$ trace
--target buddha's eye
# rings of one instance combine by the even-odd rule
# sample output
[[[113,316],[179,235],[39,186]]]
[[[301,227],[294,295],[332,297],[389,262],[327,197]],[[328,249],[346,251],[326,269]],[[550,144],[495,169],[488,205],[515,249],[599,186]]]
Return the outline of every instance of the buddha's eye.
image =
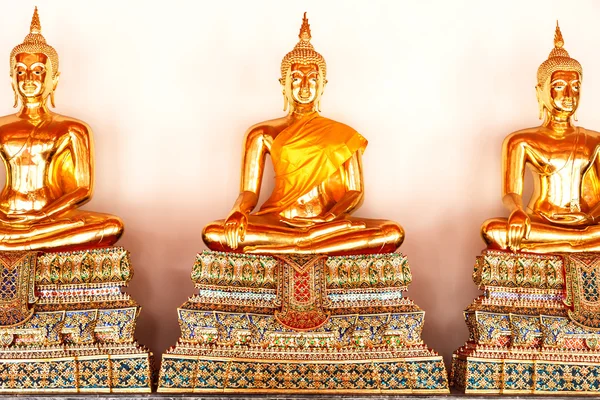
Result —
[[[40,74],[41,76],[41,72],[39,71],[34,71],[34,74],[39,76]]]

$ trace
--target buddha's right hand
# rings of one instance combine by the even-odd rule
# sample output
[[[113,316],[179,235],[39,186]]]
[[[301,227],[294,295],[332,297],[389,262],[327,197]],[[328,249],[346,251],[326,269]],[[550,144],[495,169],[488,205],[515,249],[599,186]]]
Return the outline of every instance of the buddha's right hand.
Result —
[[[240,242],[244,242],[246,230],[248,223],[248,219],[247,215],[239,211],[234,211],[229,215],[224,224],[224,231],[227,244],[233,251],[238,248]]]
[[[521,243],[524,238],[528,238],[531,228],[531,221],[529,216],[521,209],[517,209],[513,211],[508,219],[507,234],[507,247],[514,252],[518,251],[521,247]]]

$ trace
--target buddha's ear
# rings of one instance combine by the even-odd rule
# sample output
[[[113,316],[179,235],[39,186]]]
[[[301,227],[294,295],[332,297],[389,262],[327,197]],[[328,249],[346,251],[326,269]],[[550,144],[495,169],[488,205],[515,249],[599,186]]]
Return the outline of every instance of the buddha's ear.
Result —
[[[19,94],[15,85],[15,78],[12,73],[11,75],[10,73],[10,86],[12,89],[15,96],[15,101],[13,105],[13,108],[17,108],[19,105]]]
[[[545,97],[543,85],[539,84],[535,86],[536,92],[536,98],[538,102],[539,112],[538,119],[543,120],[545,116],[544,113],[544,109],[547,108],[544,99]]]
[[[282,92],[284,95],[285,97],[285,94],[286,86],[285,88],[286,78],[279,78],[278,80],[281,86]]]
[[[320,70],[318,71],[321,88],[320,93],[321,96],[323,94],[326,86],[328,82],[324,75],[322,70]]]
[[[12,75],[11,74],[10,80],[11,78],[11,85],[14,95],[14,101],[13,108],[17,108],[18,107],[19,99],[17,88],[15,86],[15,81]]]
[[[53,79],[52,84],[52,89],[53,91],[56,90],[57,86],[59,82],[60,74],[60,72],[57,72]]]
[[[52,107],[55,108],[56,108],[54,94],[56,89],[59,82],[60,74],[60,72],[56,72],[58,73],[53,77],[52,82],[52,89],[50,93],[50,102]]]
[[[288,101],[286,91],[285,82],[285,78],[279,78],[279,81],[281,85],[284,103],[283,106],[283,111],[287,111],[288,107]]]
[[[538,114],[539,119],[543,120],[545,116],[544,110],[548,110],[549,113],[551,109],[549,108],[546,90],[545,85],[538,83],[535,88],[535,97],[537,98],[539,110],[539,116]]]

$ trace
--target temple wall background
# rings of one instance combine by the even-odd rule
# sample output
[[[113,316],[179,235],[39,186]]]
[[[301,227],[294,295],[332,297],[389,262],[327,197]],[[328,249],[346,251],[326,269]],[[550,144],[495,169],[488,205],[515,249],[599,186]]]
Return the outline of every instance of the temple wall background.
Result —
[[[5,58],[5,81],[0,87],[0,114],[12,113],[13,96],[9,79],[9,52],[27,34],[34,5],[38,5],[45,39],[59,51],[61,79],[56,96],[57,112],[85,120],[95,132],[96,176],[95,197],[84,208],[117,214],[125,220],[126,232],[119,244],[131,251],[135,274],[129,293],[143,306],[136,336],[158,356],[179,337],[176,309],[194,291],[189,277],[195,254],[205,248],[201,240],[201,228],[211,220],[225,217],[238,194],[243,132],[256,122],[281,116],[283,101],[278,80],[281,58],[296,44],[303,11],[308,11],[315,49],[326,57],[329,81],[322,102],[323,115],[352,126],[371,141],[364,156],[366,199],[357,216],[398,220],[408,233],[401,251],[409,256],[414,279],[408,294],[427,312],[424,340],[449,360],[452,351],[468,338],[461,311],[479,294],[471,278],[474,260],[484,246],[479,234],[480,224],[488,217],[507,215],[500,198],[500,151],[503,138],[511,131],[540,124],[534,88],[537,68],[552,49],[555,21],[559,18],[567,51],[583,65],[584,75],[579,125],[600,131],[600,27],[600,3],[592,1],[387,1],[166,1],[115,1],[27,0],[0,4],[0,52]],[[270,192],[272,175],[266,175],[262,198]]]

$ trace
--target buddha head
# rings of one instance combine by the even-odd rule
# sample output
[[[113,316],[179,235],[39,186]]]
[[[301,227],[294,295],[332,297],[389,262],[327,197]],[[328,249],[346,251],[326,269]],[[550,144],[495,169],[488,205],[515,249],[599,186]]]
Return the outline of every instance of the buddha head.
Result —
[[[564,42],[560,29],[557,23],[554,40],[554,48],[550,53],[548,59],[542,63],[538,69],[536,90],[540,111],[540,119],[552,116],[567,119],[575,115],[579,103],[580,91],[582,76],[582,67],[578,61],[570,57],[567,51],[563,48]]]
[[[310,108],[313,110],[319,111],[320,98],[324,90],[326,83],[326,65],[325,60],[322,55],[315,51],[310,41],[311,37],[310,26],[306,17],[306,13],[304,13],[303,22],[301,27],[299,36],[300,40],[291,52],[287,53],[283,59],[281,65],[281,76],[280,81],[284,98],[284,111],[289,110],[292,112],[299,107]]]
[[[41,33],[41,27],[37,7],[34,11],[29,33],[22,43],[13,48],[10,55],[10,72],[13,90],[15,94],[15,106],[17,108],[19,97],[23,104],[42,103],[50,96],[51,102],[54,107],[54,91],[57,86],[59,78],[58,63],[58,55],[55,49],[47,44]]]

